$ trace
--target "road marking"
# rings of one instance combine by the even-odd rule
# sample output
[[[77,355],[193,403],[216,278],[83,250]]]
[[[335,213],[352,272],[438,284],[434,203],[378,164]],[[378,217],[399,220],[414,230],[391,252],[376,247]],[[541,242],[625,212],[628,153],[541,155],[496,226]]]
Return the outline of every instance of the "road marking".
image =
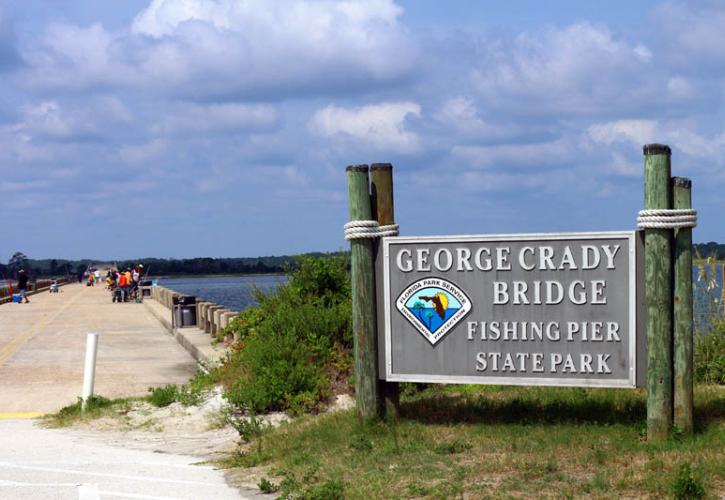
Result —
[[[37,412],[19,412],[1,413],[0,411],[0,420],[15,419],[34,419],[42,417],[46,414]]]
[[[100,496],[98,486],[97,484],[83,483],[78,486],[78,500],[100,500]]]
[[[177,497],[157,496],[153,496],[142,494],[137,494],[103,490],[99,492],[105,497],[106,496],[126,498],[140,499],[145,500],[184,500],[183,498]]]
[[[4,480],[0,479],[0,487],[4,486],[21,487],[70,487],[77,488],[79,483],[41,483],[23,482],[19,482],[8,480]]]
[[[87,498],[81,497],[81,488],[88,486],[96,486],[96,496],[88,498],[96,499],[108,496],[122,498],[129,498],[147,500],[185,500],[179,497],[158,496],[112,491],[98,490],[97,485],[93,485],[73,483],[41,483],[19,482],[0,479],[0,488],[4,487],[11,487],[16,488],[20,487],[37,488],[78,488],[79,496],[79,500]]]
[[[138,476],[118,474],[93,472],[78,470],[46,467],[22,465],[5,462],[0,462],[0,468],[4,468],[28,470],[68,474],[75,474],[85,476],[108,477],[108,478],[123,479],[135,481],[144,481],[170,483],[196,485],[215,487],[226,487],[226,484],[217,484],[201,481],[183,480],[146,476]]]
[[[67,302],[58,310],[50,316],[42,318],[33,325],[30,330],[17,336],[1,348],[0,349],[0,367],[16,352],[26,343],[32,338],[49,322],[53,320],[78,300],[84,292],[82,289],[81,292]]]

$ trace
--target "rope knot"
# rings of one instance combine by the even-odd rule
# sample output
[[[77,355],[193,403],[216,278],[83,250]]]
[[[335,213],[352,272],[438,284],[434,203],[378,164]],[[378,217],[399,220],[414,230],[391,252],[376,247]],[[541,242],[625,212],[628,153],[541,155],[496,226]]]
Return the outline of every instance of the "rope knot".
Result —
[[[376,221],[372,220],[355,220],[349,222],[344,225],[344,233],[346,241],[351,241],[357,239],[366,239],[364,238],[375,239],[387,236],[397,236],[399,233],[399,224],[381,225]]]
[[[693,209],[651,209],[639,211],[637,221],[639,229],[645,229],[649,228],[656,229],[669,229],[692,228],[697,226],[697,211]]]

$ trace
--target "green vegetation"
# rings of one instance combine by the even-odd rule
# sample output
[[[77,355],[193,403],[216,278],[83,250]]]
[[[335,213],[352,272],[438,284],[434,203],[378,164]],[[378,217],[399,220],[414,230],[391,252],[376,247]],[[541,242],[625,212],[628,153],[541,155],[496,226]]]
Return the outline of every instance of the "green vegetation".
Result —
[[[262,478],[258,485],[259,489],[264,493],[269,494],[277,492],[279,490],[279,486],[275,485],[266,478]]]
[[[146,399],[150,403],[157,407],[164,407],[176,402],[178,402],[186,406],[198,405],[203,401],[204,397],[214,386],[216,382],[217,376],[215,369],[208,372],[199,371],[187,384],[180,386],[172,384],[157,388],[149,388],[149,394]]]
[[[698,498],[699,492],[713,496],[725,492],[725,388],[718,386],[698,386],[695,393],[697,432],[693,437],[678,436],[661,443],[646,443],[646,417],[644,393],[640,390],[484,386],[434,386],[420,390],[410,386],[404,392],[399,419],[382,422],[361,422],[354,411],[303,417],[275,429],[268,428],[252,440],[247,449],[228,465],[262,468],[283,498],[379,498],[596,497]]]
[[[179,393],[179,389],[174,383],[166,386],[157,388],[149,388],[150,395],[146,398],[150,403],[157,407],[164,407],[168,406],[176,401]]]
[[[672,489],[674,498],[678,500],[690,500],[705,498],[705,488],[701,477],[697,473],[694,477],[690,463],[685,463],[680,466],[680,470],[675,478]]]
[[[0,276],[14,277],[18,269],[23,268],[30,273],[31,278],[40,277],[54,277],[68,275],[76,275],[86,270],[90,265],[108,265],[117,264],[120,268],[133,267],[141,261],[155,276],[164,275],[194,275],[243,274],[262,274],[281,273],[295,265],[297,257],[288,255],[276,256],[245,257],[227,258],[214,258],[202,257],[183,259],[143,258],[132,259],[121,261],[105,261],[94,259],[79,259],[75,260],[59,259],[35,259],[29,258],[21,252],[15,252],[10,258],[7,265],[0,262]],[[308,257],[321,257],[341,254],[328,254],[316,252],[304,255]]]
[[[694,284],[695,308],[700,310],[700,318],[695,317],[694,373],[695,380],[704,383],[725,384],[725,322],[721,291],[716,278],[718,269],[713,256],[703,259],[697,264],[698,272],[697,279]]]
[[[703,258],[700,256],[711,256],[713,259],[721,261],[725,260],[725,244],[718,243],[714,242],[703,243],[693,244],[693,251],[698,259]]]
[[[705,335],[698,335],[696,339],[694,353],[694,373],[696,381],[711,384],[725,384],[725,322],[718,320],[712,324],[709,332]]]
[[[351,329],[350,292],[346,256],[328,258],[300,258],[288,283],[280,287],[275,295],[267,296],[257,291],[258,308],[247,308],[227,328],[223,334],[235,333],[240,340],[233,345],[227,358],[220,368],[219,379],[226,387],[225,396],[234,406],[256,413],[282,409],[293,414],[319,410],[332,394],[334,387],[347,386],[352,362],[350,352],[352,344]]]
[[[241,416],[230,415],[227,420],[230,425],[235,428],[243,442],[248,443],[254,438],[261,436],[268,426],[263,423],[260,419],[253,415],[247,417]]]
[[[118,413],[120,411],[129,411],[133,398],[125,398],[110,400],[101,396],[91,396],[88,401],[85,411],[82,410],[82,401],[79,397],[77,402],[64,407],[55,414],[49,415],[44,418],[44,422],[48,427],[57,428],[67,427],[79,422],[91,420]]]

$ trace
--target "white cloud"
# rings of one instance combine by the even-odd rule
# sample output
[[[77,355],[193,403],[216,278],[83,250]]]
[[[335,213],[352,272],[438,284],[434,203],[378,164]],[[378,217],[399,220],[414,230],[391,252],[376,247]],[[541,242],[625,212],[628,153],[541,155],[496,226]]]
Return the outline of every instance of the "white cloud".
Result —
[[[487,140],[505,137],[510,137],[514,131],[509,126],[498,123],[497,124],[489,123],[481,117],[473,100],[469,98],[459,96],[447,100],[435,114],[434,118],[446,126],[454,129],[459,133],[469,136],[474,137],[479,140]]]
[[[88,27],[81,27],[68,24],[56,23],[49,26],[44,34],[34,43],[25,48],[23,56],[29,66],[27,70],[21,72],[18,81],[22,85],[45,88],[61,88],[71,90],[82,90],[92,87],[101,87],[129,85],[138,79],[137,73],[132,60],[127,60],[122,47],[119,43],[122,39],[117,35],[110,33],[100,24],[95,24]]]
[[[205,105],[185,103],[173,106],[164,111],[165,117],[150,128],[154,134],[170,135],[188,133],[212,133],[258,131],[271,131],[277,124],[278,117],[275,109],[268,105],[248,105],[232,103]]]
[[[571,162],[576,156],[583,146],[576,138],[564,137],[553,141],[537,143],[492,145],[493,146],[477,146],[457,145],[452,148],[451,153],[457,160],[469,166],[494,170],[501,170],[513,167],[522,167],[536,169],[546,166],[560,165]]]
[[[114,97],[101,97],[84,98],[81,102],[66,102],[62,103],[56,100],[43,101],[33,104],[27,105],[21,109],[21,121],[14,126],[15,131],[31,137],[41,137],[53,140],[81,140],[96,139],[107,134],[110,127],[120,124],[127,124],[132,121],[132,116],[121,101]]]
[[[680,76],[673,76],[667,80],[667,91],[670,96],[675,99],[688,99],[694,96],[694,90],[689,80]]]
[[[406,129],[406,121],[410,116],[419,117],[421,113],[421,108],[419,104],[411,102],[391,102],[352,108],[342,108],[331,105],[317,111],[309,122],[309,129],[314,133],[324,137],[347,136],[379,150],[403,153],[413,153],[420,149],[420,140],[417,134]]]
[[[334,23],[351,21],[356,24],[381,21],[393,25],[402,13],[402,9],[389,0],[348,0],[344,1],[330,0],[307,2],[300,2],[296,0],[278,0],[273,3],[256,0],[153,0],[149,6],[137,16],[132,25],[132,31],[155,37],[171,36],[183,23],[198,21],[210,24],[220,29],[251,31],[262,28],[276,27],[277,31],[301,31],[303,26],[318,33],[335,28]]]
[[[491,106],[535,114],[552,112],[581,115],[611,110],[613,106],[634,102],[648,95],[648,81],[642,77],[653,54],[642,44],[633,45],[615,37],[608,29],[581,22],[562,29],[552,27],[538,33],[523,33],[509,43],[498,41],[490,43],[483,60],[478,64],[473,73],[474,84]]]
[[[700,74],[706,69],[714,70],[722,76],[724,71],[723,66],[725,62],[725,29],[725,7],[722,2],[717,1],[709,2],[676,2],[672,1],[662,3],[655,8],[652,24],[658,27],[657,35],[663,46],[663,54],[667,60],[676,64],[682,68],[689,68]]]
[[[615,142],[628,141],[632,142],[637,145],[642,145],[656,141],[659,133],[659,128],[657,122],[653,120],[619,120],[610,122],[591,125],[587,130],[590,137],[597,142],[609,145]]]
[[[639,147],[649,143],[658,142],[665,143],[687,155],[693,158],[703,158],[709,160],[709,164],[701,165],[696,168],[704,170],[722,164],[725,156],[725,132],[716,133],[708,137],[695,130],[696,123],[689,121],[680,122],[676,121],[659,122],[655,120],[619,120],[591,125],[587,130],[588,135],[594,142],[611,146],[616,146],[626,142],[628,149],[633,145]],[[623,173],[633,170],[615,157],[614,170]]]
[[[642,175],[642,169],[643,169],[641,160],[638,162],[632,160],[626,155],[617,151],[613,151],[611,154],[611,160],[610,165],[613,172],[626,177],[638,177]]]
[[[250,98],[281,99],[292,96],[356,90],[390,84],[410,74],[416,63],[416,51],[407,33],[397,22],[403,10],[391,0],[305,1],[299,0],[154,0],[134,21],[127,31],[110,32],[98,23],[87,28],[64,24],[51,25],[40,43],[29,45],[24,54],[30,67],[18,81],[22,84],[28,82],[36,88],[82,90],[109,87],[141,88],[165,94],[196,97],[213,96],[235,99]]]

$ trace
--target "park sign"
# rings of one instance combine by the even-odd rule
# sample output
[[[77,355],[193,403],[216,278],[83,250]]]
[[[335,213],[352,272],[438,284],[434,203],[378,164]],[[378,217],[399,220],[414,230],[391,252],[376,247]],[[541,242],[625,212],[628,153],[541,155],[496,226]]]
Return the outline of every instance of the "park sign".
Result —
[[[382,351],[380,377],[390,381],[564,386],[631,387],[642,385],[644,373],[644,335],[636,335],[643,318],[641,277],[641,239],[636,232],[583,233],[479,236],[393,237],[382,239],[382,311]]]

